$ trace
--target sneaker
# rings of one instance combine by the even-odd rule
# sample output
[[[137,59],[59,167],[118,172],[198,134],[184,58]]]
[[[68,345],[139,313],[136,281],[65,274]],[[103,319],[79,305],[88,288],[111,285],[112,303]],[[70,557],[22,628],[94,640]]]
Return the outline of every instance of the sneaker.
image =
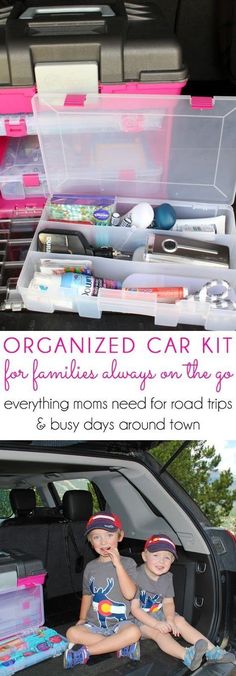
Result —
[[[140,660],[140,644],[138,640],[137,642],[123,648],[118,651],[117,652],[117,656],[118,658],[123,657],[127,657],[131,659],[131,660],[138,661]]]
[[[65,669],[69,669],[79,664],[86,664],[88,661],[90,655],[86,647],[87,646],[75,644],[72,648],[67,648],[64,654],[63,663]]]
[[[183,661],[184,665],[188,667],[190,671],[194,671],[200,667],[202,660],[203,656],[206,652],[208,644],[207,640],[200,639],[192,646],[186,648],[185,655]]]
[[[234,654],[222,649],[218,646],[215,646],[215,647],[211,649],[206,652],[206,658],[208,662],[212,662],[231,663],[236,663],[236,657]]]

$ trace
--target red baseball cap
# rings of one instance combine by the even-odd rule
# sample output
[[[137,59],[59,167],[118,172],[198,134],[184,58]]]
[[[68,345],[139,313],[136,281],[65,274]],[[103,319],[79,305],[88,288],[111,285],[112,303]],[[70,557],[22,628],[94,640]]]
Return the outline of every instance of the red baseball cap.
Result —
[[[162,534],[157,535],[153,534],[153,535],[149,537],[145,543],[144,547],[144,551],[146,550],[150,552],[164,551],[168,551],[172,553],[176,559],[178,558],[175,545],[173,541],[166,535]]]
[[[90,517],[86,525],[86,532],[85,530],[86,535],[91,531],[96,528],[105,530],[111,532],[115,532],[118,530],[123,530],[121,522],[119,517],[115,513],[98,512]]]

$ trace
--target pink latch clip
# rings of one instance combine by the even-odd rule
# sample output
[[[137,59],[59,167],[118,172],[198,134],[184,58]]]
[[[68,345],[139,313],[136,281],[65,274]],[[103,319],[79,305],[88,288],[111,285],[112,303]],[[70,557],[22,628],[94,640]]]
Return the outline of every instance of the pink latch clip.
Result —
[[[212,109],[214,106],[214,98],[210,97],[194,96],[190,98],[190,104],[193,109]]]
[[[139,115],[126,115],[122,116],[122,130],[128,132],[139,132],[143,131],[144,127],[144,118],[142,114],[137,114]]]
[[[134,181],[136,177],[136,174],[134,170],[132,169],[121,169],[118,176],[119,180],[126,181]]]
[[[83,106],[86,100],[86,95],[84,94],[68,94],[65,99],[64,104],[66,106]]]
[[[24,174],[23,177],[23,185],[26,187],[40,186],[40,180],[38,174]]]
[[[27,127],[26,123],[24,119],[20,119],[19,122],[15,123],[10,122],[9,120],[5,120],[4,124],[5,126],[6,135],[9,137],[22,137],[27,135]]]

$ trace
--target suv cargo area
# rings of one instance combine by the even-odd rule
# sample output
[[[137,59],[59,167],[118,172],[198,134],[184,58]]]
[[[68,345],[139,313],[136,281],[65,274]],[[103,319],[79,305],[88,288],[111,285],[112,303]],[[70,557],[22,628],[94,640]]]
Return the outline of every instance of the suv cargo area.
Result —
[[[214,545],[216,534],[198,507],[166,471],[160,474],[161,467],[148,452],[146,442],[111,442],[83,443],[69,446],[65,449],[59,446],[54,448],[35,446],[22,442],[9,445],[2,441],[0,453],[0,490],[6,493],[13,489],[18,502],[21,489],[34,489],[37,498],[33,508],[24,510],[24,499],[17,514],[0,520],[0,547],[2,551],[24,552],[41,561],[47,573],[44,586],[45,624],[64,634],[71,623],[78,620],[82,586],[82,574],[84,566],[94,555],[84,536],[86,522],[93,512],[99,509],[119,513],[126,535],[120,546],[120,554],[133,557],[139,565],[144,541],[152,532],[164,532],[173,539],[177,547],[178,559],[173,566],[177,610],[192,624],[213,641],[235,650],[235,630],[233,626],[233,595],[235,591],[236,547],[232,539],[232,551],[225,542],[222,557]],[[88,665],[78,667],[82,673],[105,674],[128,675],[134,671],[138,676],[149,676],[157,673],[161,676],[182,675],[189,672],[181,662],[162,653],[152,641],[144,640],[141,644],[141,663],[133,663],[125,658],[119,660],[113,655],[91,660]],[[61,657],[27,669],[28,676],[62,675],[64,671]],[[203,665],[200,670],[206,675],[235,674],[235,665]]]

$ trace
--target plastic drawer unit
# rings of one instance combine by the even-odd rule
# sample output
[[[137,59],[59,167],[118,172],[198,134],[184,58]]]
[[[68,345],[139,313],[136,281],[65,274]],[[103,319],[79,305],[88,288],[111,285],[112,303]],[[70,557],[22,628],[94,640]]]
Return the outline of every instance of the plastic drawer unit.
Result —
[[[24,553],[17,551],[0,551],[0,558],[0,670],[2,674],[10,676],[20,670],[49,658],[63,653],[67,645],[66,639],[54,630],[43,626],[44,620],[43,585],[46,573],[41,562]]]
[[[17,550],[0,551],[0,604],[1,608],[0,635],[1,640],[21,633],[30,626],[38,626],[42,625],[44,620],[43,599],[43,586],[46,576],[46,572],[41,561]]]
[[[60,90],[71,94],[102,93],[132,94],[179,93],[186,83],[187,72],[182,60],[181,48],[161,12],[157,8],[150,21],[142,20],[136,21],[133,12],[126,11],[125,4],[119,0],[112,0],[100,6],[96,2],[86,0],[80,5],[74,0],[68,5],[59,5],[55,1],[35,3],[25,0],[15,2],[5,24],[0,25],[0,213],[2,219],[36,218],[40,216],[46,200],[46,188],[43,166],[36,172],[35,167],[22,166],[17,168],[15,159],[10,168],[4,164],[10,150],[16,157],[16,148],[21,147],[35,143],[32,137],[37,133],[37,125],[32,109],[32,97],[36,92]]]
[[[38,133],[32,110],[32,97],[37,92],[47,91],[52,92],[59,87],[61,91],[73,94],[92,92],[125,93],[179,93],[186,82],[187,72],[182,62],[181,48],[161,13],[150,21],[134,21],[126,14],[125,5],[121,0],[110,0],[107,4],[99,6],[96,2],[86,0],[81,6],[74,0],[68,5],[60,5],[54,0],[36,4],[25,1],[15,3],[5,25],[0,26],[0,135],[17,139]],[[37,201],[33,204],[24,188],[24,182],[20,195],[14,193],[14,200],[10,201],[10,197],[7,192],[7,204],[3,191],[0,197],[0,216],[15,217],[25,201],[26,215],[34,216],[37,208],[44,205],[44,189],[41,194],[41,204],[39,200],[39,192],[31,190],[30,198],[37,195]],[[17,203],[20,196],[21,204]]]
[[[0,156],[1,160],[0,171],[0,190],[3,199],[18,201],[22,199],[38,197],[45,197],[47,194],[47,184],[37,135],[20,138],[12,138],[4,137],[0,138]]]

